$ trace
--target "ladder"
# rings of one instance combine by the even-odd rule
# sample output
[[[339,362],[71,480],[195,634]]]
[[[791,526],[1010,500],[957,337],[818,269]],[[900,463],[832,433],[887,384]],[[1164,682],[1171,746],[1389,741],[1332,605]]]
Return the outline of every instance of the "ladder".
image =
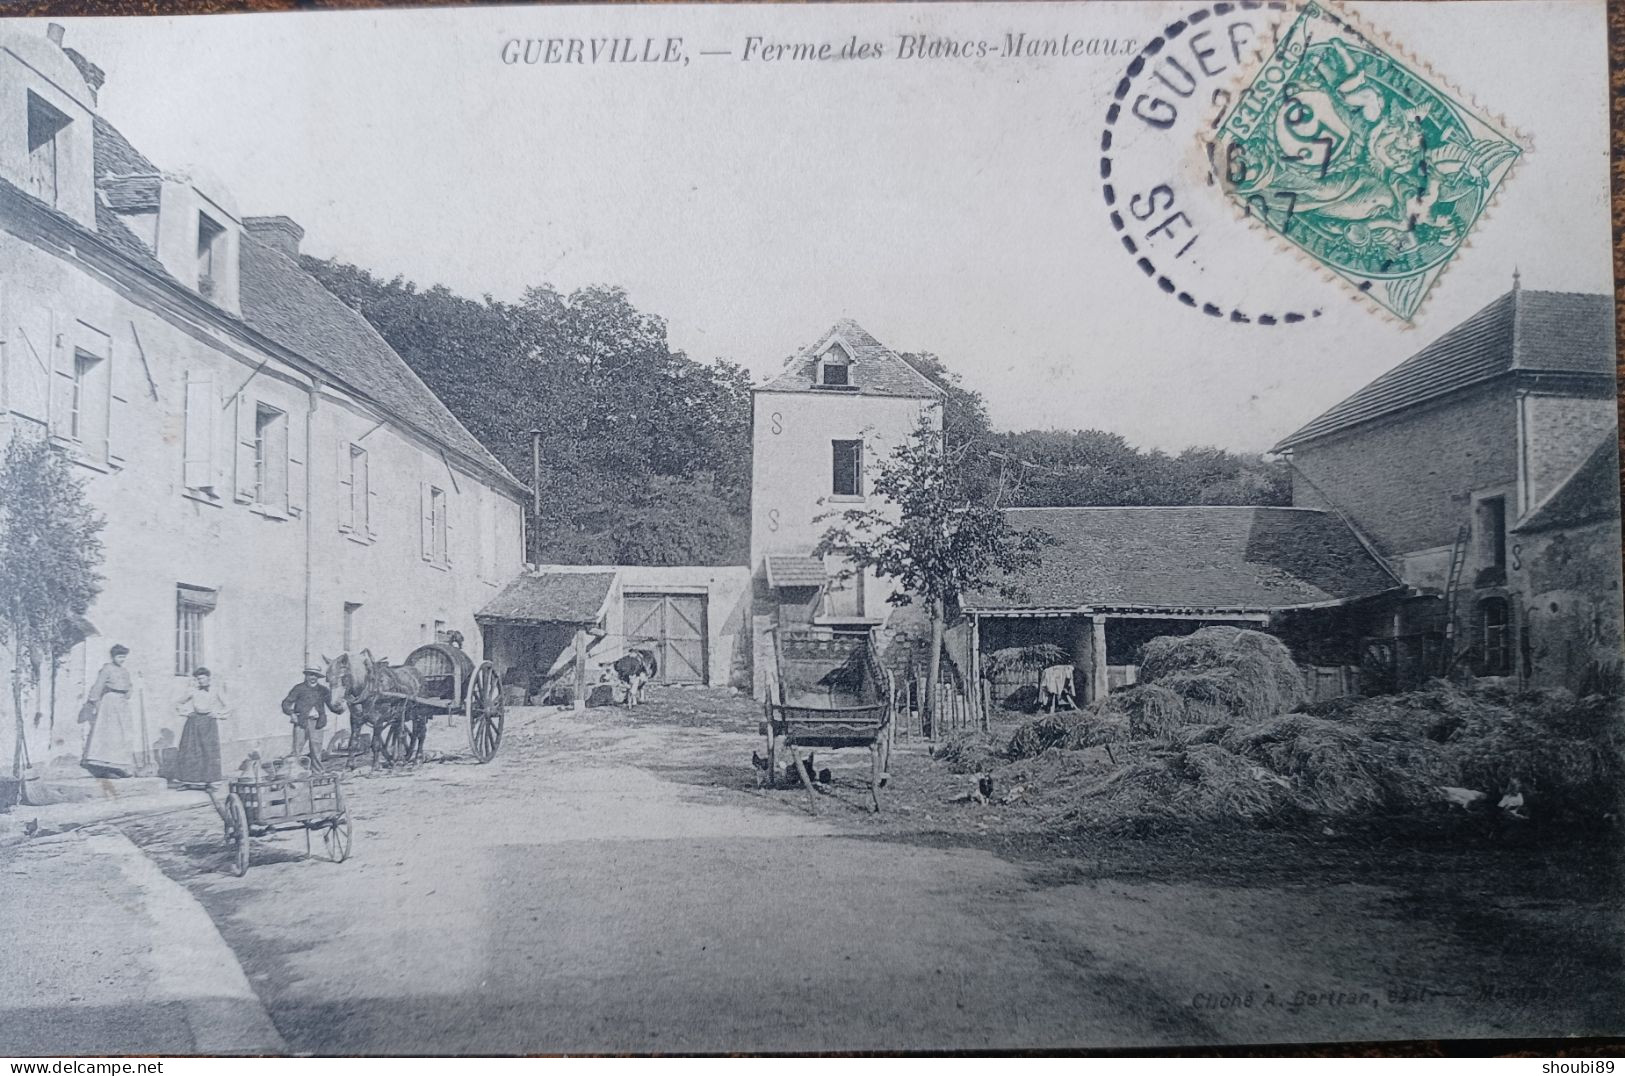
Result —
[[[1444,597],[1445,607],[1445,644],[1443,658],[1446,666],[1443,671],[1447,673],[1454,658],[1454,643],[1456,628],[1456,618],[1461,577],[1467,557],[1468,545],[1471,535],[1471,525],[1464,522],[1460,527],[1453,545]]]

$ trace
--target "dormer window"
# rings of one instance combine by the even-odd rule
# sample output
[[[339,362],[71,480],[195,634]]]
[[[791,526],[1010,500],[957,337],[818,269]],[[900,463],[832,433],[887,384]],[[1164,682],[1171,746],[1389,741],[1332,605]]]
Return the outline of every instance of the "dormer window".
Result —
[[[28,157],[27,186],[30,193],[53,207],[57,205],[59,192],[58,165],[59,138],[71,122],[69,117],[33,93],[27,92],[27,141]]]
[[[204,297],[212,297],[215,293],[218,280],[218,269],[223,268],[225,227],[200,211],[198,218],[197,258],[198,262],[198,290]]]
[[[816,386],[822,388],[849,389],[854,387],[851,374],[851,360],[849,355],[839,344],[831,346],[820,359],[818,364]]]

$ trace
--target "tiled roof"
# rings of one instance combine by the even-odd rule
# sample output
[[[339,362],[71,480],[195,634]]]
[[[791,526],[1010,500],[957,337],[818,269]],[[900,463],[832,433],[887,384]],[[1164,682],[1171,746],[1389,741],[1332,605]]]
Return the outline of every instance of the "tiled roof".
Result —
[[[1272,451],[1279,451],[1377,417],[1407,408],[1515,370],[1612,375],[1614,368],[1612,297],[1605,295],[1515,289],[1503,295],[1383,375],[1279,442]]]
[[[98,184],[104,179],[110,177],[143,176],[156,176],[160,174],[158,167],[132,146],[126,138],[113,125],[98,115],[93,119],[93,171]]]
[[[240,303],[246,324],[358,390],[390,412],[419,427],[446,446],[474,460],[516,486],[521,484],[458,420],[363,317],[340,300],[286,256],[244,232],[240,244]]]
[[[820,560],[808,556],[786,555],[769,555],[766,559],[767,583],[773,587],[822,587],[827,579],[824,565]]]
[[[1184,506],[1009,509],[1008,520],[1018,529],[1038,528],[1055,540],[1041,551],[1041,564],[1012,581],[1026,594],[1012,600],[992,588],[965,596],[962,605],[968,610],[1109,608],[1175,611],[1265,611],[1348,601],[1393,590],[1400,585],[1335,516],[1312,510],[1274,507]]]
[[[528,571],[512,581],[475,616],[477,620],[484,622],[595,624],[616,577],[614,572],[577,572],[541,570]]]
[[[1587,459],[1544,501],[1513,529],[1519,532],[1532,532],[1566,528],[1620,516],[1620,478],[1618,442],[1611,431],[1599,443]]]
[[[944,391],[850,319],[841,319],[813,345],[790,360],[781,372],[758,387],[758,391],[791,392],[845,392],[851,394],[926,399],[938,399]],[[832,342],[839,341],[851,357],[850,379],[852,387],[848,389],[820,389],[814,387],[818,359]]]

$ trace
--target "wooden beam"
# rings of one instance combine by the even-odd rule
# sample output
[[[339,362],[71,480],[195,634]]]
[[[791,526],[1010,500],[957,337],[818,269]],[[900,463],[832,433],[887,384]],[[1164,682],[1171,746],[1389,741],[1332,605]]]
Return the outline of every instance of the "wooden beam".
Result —
[[[1091,673],[1091,682],[1090,701],[1105,698],[1109,693],[1109,684],[1107,668],[1107,652],[1106,617],[1098,615],[1092,618]]]
[[[574,637],[575,677],[575,690],[574,709],[579,712],[585,710],[587,683],[586,670],[587,648],[587,634],[585,628],[578,628]]]

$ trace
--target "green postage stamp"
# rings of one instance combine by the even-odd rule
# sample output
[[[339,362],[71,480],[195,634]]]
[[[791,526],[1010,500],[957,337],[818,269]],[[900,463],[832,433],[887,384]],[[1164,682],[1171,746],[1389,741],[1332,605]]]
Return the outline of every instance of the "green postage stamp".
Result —
[[[1418,66],[1374,41],[1336,10],[1310,1],[1237,97],[1211,148],[1222,187],[1239,209],[1397,317],[1411,322],[1436,279],[1464,245],[1525,148],[1498,125],[1455,98]]]

